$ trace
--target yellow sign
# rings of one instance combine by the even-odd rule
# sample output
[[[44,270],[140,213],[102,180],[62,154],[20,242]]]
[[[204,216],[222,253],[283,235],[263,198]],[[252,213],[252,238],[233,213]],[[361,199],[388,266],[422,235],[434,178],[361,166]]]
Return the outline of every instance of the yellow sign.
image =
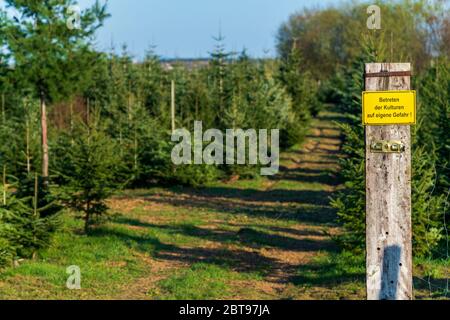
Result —
[[[362,96],[363,106],[363,125],[390,125],[394,124],[401,125],[411,125],[416,124],[416,91],[365,91]]]

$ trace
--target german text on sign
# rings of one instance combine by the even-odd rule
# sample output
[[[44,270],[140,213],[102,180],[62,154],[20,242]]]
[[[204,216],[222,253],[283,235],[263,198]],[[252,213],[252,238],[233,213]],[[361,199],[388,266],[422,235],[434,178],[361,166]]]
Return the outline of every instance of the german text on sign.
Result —
[[[416,91],[410,90],[412,91],[365,91],[362,98],[363,104],[363,123],[366,125],[409,125],[416,124]]]

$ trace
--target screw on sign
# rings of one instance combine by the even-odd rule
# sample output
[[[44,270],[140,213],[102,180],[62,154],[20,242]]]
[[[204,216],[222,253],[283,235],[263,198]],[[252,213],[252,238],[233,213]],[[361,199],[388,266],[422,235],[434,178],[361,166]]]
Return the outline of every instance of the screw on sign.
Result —
[[[411,75],[411,67],[409,63],[368,63],[365,68],[365,91],[363,95],[363,122],[365,126],[366,152],[366,254],[367,300],[409,300],[413,298],[412,279],[411,201],[411,127],[416,121],[416,91],[410,91]]]

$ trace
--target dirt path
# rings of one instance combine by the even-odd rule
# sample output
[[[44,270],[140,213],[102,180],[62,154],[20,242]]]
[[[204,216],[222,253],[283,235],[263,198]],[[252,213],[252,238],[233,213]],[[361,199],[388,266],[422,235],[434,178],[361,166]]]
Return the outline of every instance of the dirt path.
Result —
[[[122,289],[119,298],[136,299],[152,298],[151,292],[158,292],[158,282],[198,262],[225,266],[238,273],[257,273],[263,275],[257,279],[243,280],[230,280],[228,285],[235,288],[229,298],[248,299],[298,297],[298,293],[292,294],[300,266],[307,264],[314,258],[328,251],[335,251],[336,247],[330,236],[339,231],[335,224],[335,212],[329,205],[329,198],[339,186],[336,175],[340,150],[340,133],[333,121],[337,119],[338,115],[326,110],[315,120],[310,134],[302,150],[283,153],[281,173],[273,178],[254,181],[240,181],[216,185],[203,189],[158,190],[157,192],[128,195],[114,200],[113,205],[116,210],[124,212],[130,223],[126,227],[149,232],[157,238],[159,244],[152,256],[142,255],[152,272]],[[253,290],[238,290],[249,287]]]
[[[305,144],[300,150],[282,153],[281,172],[274,177],[243,181],[219,182],[202,189],[180,188],[156,188],[141,190],[128,190],[110,200],[110,206],[117,214],[93,230],[88,237],[81,232],[83,223],[71,215],[64,215],[65,227],[55,235],[54,243],[39,259],[22,262],[18,267],[9,269],[0,278],[0,299],[177,299],[181,300],[272,299],[318,299],[365,299],[365,276],[364,257],[346,252],[339,252],[331,237],[341,231],[336,224],[336,213],[330,206],[330,198],[341,187],[336,176],[339,169],[340,145],[340,133],[333,121],[342,122],[337,113],[326,110],[315,121]],[[417,297],[428,299],[433,296],[428,270],[434,270],[433,289],[446,287],[448,263],[422,263],[416,266],[415,291]],[[66,286],[67,277],[66,268],[71,265],[79,265],[83,273],[81,290],[68,290]],[[437,291],[437,297],[447,297],[447,291]]]

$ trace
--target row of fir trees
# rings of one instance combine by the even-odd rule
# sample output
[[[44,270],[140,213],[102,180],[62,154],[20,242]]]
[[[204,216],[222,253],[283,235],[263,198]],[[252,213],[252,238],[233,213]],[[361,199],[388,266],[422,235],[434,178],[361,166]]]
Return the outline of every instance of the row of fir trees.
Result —
[[[187,68],[184,63],[176,63],[167,69],[152,48],[139,63],[123,48],[121,54],[96,52],[93,48],[94,34],[108,17],[107,8],[98,2],[81,13],[79,28],[67,28],[67,9],[75,1],[5,0],[10,11],[0,11],[0,92],[1,96],[0,161],[2,181],[0,185],[0,265],[8,265],[21,258],[30,258],[50,244],[52,235],[59,225],[59,216],[67,209],[77,212],[84,221],[86,233],[108,210],[105,200],[118,188],[146,187],[152,184],[174,184],[200,186],[211,181],[233,177],[256,177],[259,171],[257,165],[222,166],[218,165],[173,165],[170,152],[175,144],[171,141],[172,123],[178,128],[193,129],[194,121],[202,121],[204,127],[221,129],[281,129],[281,147],[288,148],[303,142],[311,116],[318,112],[320,105],[316,98],[317,84],[302,67],[300,53],[294,50],[284,59],[254,60],[243,51],[240,55],[226,51],[223,36],[216,39],[217,44],[210,55],[208,64],[202,67]],[[172,115],[172,87],[175,95],[175,119]]]

